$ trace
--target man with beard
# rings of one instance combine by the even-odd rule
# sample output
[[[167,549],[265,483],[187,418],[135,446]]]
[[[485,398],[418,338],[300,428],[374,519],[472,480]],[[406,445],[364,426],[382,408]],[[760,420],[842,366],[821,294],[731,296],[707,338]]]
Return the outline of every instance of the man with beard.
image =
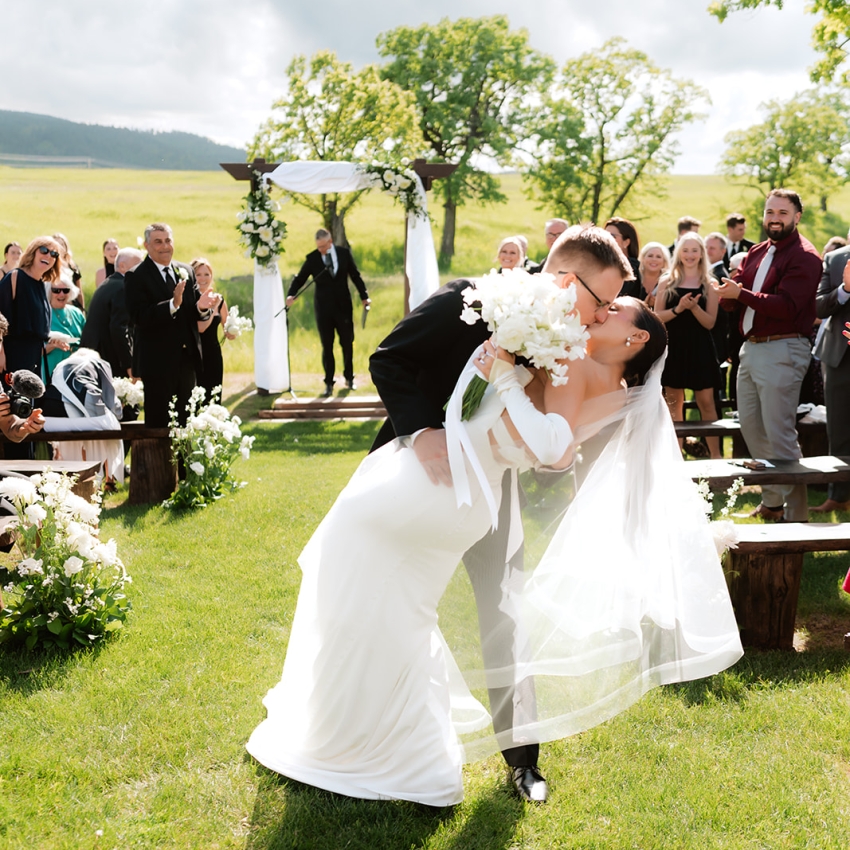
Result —
[[[750,250],[731,280],[727,277],[715,287],[721,297],[721,306],[728,311],[737,310],[743,342],[737,379],[737,398],[741,431],[751,455],[756,457],[797,460],[802,456],[797,438],[796,415],[801,386],[811,359],[810,333],[815,319],[815,297],[821,274],[821,259],[814,246],[796,231],[804,208],[798,194],[787,189],[774,189],[766,199],[763,223],[768,239]],[[763,486],[761,503],[753,514],[767,520],[808,521],[807,491],[805,485]]]

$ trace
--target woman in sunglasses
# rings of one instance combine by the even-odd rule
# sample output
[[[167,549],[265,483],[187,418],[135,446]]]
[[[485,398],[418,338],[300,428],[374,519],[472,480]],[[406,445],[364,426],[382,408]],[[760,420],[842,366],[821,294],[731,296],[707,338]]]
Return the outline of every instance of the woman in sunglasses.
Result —
[[[45,285],[59,284],[61,269],[61,247],[52,237],[42,236],[35,239],[28,245],[21,258],[19,268],[12,271],[0,281],[0,311],[9,321],[9,332],[4,341],[5,356],[0,356],[0,371],[13,372],[22,369],[29,370],[44,379],[44,355],[50,332],[50,309]]]
[[[48,285],[48,297],[51,309],[50,336],[46,348],[47,376],[52,376],[55,367],[79,348],[81,334],[86,320],[85,314],[73,303],[79,293],[78,287],[61,279]]]

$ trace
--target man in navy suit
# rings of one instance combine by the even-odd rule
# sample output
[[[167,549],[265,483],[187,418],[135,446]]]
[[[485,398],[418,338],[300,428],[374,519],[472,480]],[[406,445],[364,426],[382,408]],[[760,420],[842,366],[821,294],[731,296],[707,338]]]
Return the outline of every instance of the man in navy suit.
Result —
[[[348,283],[349,277],[357,289],[364,307],[368,307],[371,303],[364,283],[350,251],[346,248],[334,245],[331,235],[326,229],[319,229],[315,236],[317,250],[308,254],[302,267],[291,283],[286,300],[286,307],[290,307],[300,289],[305,286],[311,275],[315,283],[314,300],[315,318],[321,341],[325,388],[324,397],[330,397],[333,391],[335,364],[333,349],[335,333],[338,337],[343,356],[343,373],[348,389],[355,390],[353,360],[354,324],[352,314],[353,307]]]
[[[169,402],[175,396],[179,421],[185,424],[187,404],[203,364],[197,322],[208,320],[221,296],[208,290],[201,296],[196,289],[193,269],[188,265],[172,261],[174,249],[172,230],[167,224],[155,223],[146,227],[144,236],[147,258],[125,275],[125,298],[128,314],[135,327],[135,356],[144,385],[145,401],[145,423],[152,427],[166,427],[169,423]]]

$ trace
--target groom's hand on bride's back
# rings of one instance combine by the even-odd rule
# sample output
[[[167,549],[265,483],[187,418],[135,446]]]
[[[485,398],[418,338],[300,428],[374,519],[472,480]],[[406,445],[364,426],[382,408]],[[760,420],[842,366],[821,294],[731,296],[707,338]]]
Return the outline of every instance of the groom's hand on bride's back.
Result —
[[[442,484],[452,486],[451,470],[448,458],[446,436],[445,430],[441,429],[428,428],[420,432],[416,437],[413,443],[413,450],[434,485]]]

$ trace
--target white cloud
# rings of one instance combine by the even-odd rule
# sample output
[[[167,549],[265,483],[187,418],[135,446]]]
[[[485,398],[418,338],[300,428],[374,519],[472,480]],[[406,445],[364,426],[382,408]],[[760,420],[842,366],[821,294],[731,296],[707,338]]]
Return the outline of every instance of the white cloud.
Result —
[[[684,131],[680,138],[683,154],[675,170],[681,173],[712,172],[722,150],[725,133],[756,121],[758,103],[774,97],[785,97],[809,84],[806,71],[815,58],[808,41],[814,19],[804,13],[804,0],[787,0],[784,11],[769,9],[733,15],[722,26],[705,11],[710,0],[526,0],[525,4],[470,0],[371,0],[368,4],[334,0],[314,4],[284,0],[173,0],[108,2],[100,0],[4,0],[3,11],[4,48],[0,53],[0,108],[41,113],[84,122],[199,133],[225,143],[244,145],[269,114],[272,101],[285,91],[285,70],[294,55],[328,48],[356,66],[379,60],[374,39],[380,31],[452,17],[508,14],[513,28],[526,27],[533,47],[552,55],[559,64],[620,34],[660,65],[709,89],[713,102],[708,120]]]

